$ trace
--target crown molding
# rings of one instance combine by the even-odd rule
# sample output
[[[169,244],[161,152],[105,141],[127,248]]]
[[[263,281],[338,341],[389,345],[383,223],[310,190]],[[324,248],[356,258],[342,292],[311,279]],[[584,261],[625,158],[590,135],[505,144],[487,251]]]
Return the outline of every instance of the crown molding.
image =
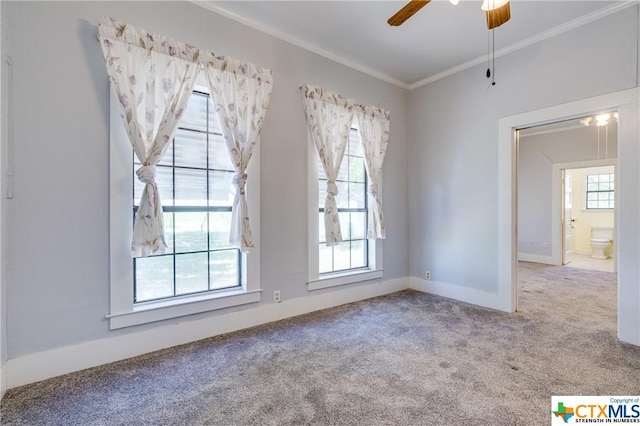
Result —
[[[282,40],[341,64],[398,87],[408,90],[413,90],[483,63],[487,60],[484,55],[450,68],[421,80],[410,84],[397,79],[301,39],[283,31],[242,15],[234,13],[214,4],[211,0],[188,0],[194,4]],[[629,0],[618,2],[585,15],[500,49],[495,52],[495,57],[500,57],[561,34],[605,17],[632,6],[640,4],[640,0]]]
[[[617,2],[614,4],[595,11],[525,39],[495,51],[495,58],[500,57],[561,34],[610,15],[617,12],[640,3],[639,0],[629,0],[622,2]],[[472,60],[448,69],[419,81],[408,85],[410,91],[415,89],[486,62],[486,57],[483,55]]]
[[[197,5],[257,30],[317,54],[331,60],[398,87],[408,90],[409,84],[380,72],[313,44],[305,41],[290,34],[273,27],[239,14],[234,13],[214,4],[208,0],[188,0],[193,4]]]

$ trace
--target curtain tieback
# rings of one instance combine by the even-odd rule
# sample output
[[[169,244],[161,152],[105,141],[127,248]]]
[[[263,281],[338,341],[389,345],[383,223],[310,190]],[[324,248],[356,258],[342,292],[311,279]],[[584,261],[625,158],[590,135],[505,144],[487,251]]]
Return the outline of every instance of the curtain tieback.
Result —
[[[156,165],[144,165],[136,170],[136,174],[141,182],[146,184],[150,184],[155,182],[156,172]]]
[[[338,195],[338,187],[335,181],[327,181],[327,193],[332,195],[334,196]]]
[[[236,173],[233,178],[233,183],[237,188],[240,194],[244,195],[245,193],[245,188],[247,180],[247,173],[244,173],[240,174]]]
[[[378,191],[378,185],[376,184],[370,184],[368,190],[369,194],[373,195],[373,196],[377,195]]]

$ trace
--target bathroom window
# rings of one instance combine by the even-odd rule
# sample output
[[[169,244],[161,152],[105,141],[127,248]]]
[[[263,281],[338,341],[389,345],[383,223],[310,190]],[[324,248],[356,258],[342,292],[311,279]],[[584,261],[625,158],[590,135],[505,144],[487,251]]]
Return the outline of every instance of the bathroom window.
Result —
[[[595,174],[587,175],[586,180],[586,204],[587,210],[606,209],[613,209],[615,204],[614,201],[614,173],[604,173],[602,174]]]

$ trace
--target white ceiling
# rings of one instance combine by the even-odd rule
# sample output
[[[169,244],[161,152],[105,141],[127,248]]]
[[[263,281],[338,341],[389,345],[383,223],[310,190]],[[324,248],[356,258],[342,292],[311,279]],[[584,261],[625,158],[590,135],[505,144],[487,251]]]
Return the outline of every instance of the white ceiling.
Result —
[[[413,88],[454,72],[486,61],[488,36],[484,12],[480,10],[481,0],[463,0],[455,7],[445,0],[434,0],[401,26],[391,28],[386,20],[404,5],[405,1],[264,1],[206,1],[197,3],[220,13],[402,87]],[[511,20],[495,30],[496,56],[500,55],[607,15],[638,2],[632,1],[590,1],[513,0],[511,4]]]

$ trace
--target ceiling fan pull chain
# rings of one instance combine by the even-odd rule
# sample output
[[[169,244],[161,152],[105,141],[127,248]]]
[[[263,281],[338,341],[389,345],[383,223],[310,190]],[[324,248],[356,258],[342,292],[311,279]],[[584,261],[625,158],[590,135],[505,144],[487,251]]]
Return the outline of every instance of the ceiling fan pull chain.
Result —
[[[492,86],[495,86],[495,38],[495,34],[494,29],[491,30],[492,36],[492,82]]]
[[[493,28],[488,32],[487,45],[487,65],[486,78],[492,78],[491,85],[495,87],[495,34]]]
[[[487,35],[487,64],[486,77],[489,78],[491,77],[490,60],[490,32],[488,32]]]

